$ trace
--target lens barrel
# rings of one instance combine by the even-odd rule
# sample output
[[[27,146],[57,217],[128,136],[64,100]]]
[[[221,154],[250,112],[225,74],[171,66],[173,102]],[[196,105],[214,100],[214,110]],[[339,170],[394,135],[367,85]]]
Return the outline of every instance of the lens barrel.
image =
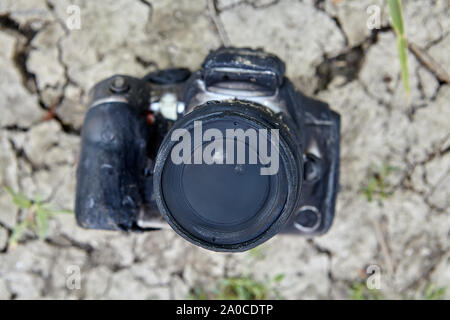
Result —
[[[303,176],[303,162],[301,146],[295,129],[288,126],[282,114],[277,114],[262,105],[245,101],[230,100],[209,102],[196,108],[176,122],[164,139],[160,147],[154,169],[154,192],[159,209],[172,228],[179,234],[190,242],[208,249],[218,251],[244,251],[250,249],[267,240],[279,232],[290,218],[298,204]]]

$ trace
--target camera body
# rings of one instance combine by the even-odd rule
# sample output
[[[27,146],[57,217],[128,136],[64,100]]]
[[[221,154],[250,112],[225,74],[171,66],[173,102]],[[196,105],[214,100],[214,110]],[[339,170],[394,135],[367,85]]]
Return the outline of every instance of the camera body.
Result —
[[[311,236],[326,233],[332,224],[338,187],[339,165],[340,117],[324,103],[307,97],[296,90],[290,80],[284,76],[285,65],[278,57],[260,50],[245,48],[220,48],[207,55],[201,69],[191,74],[188,69],[168,69],[151,73],[141,79],[119,74],[96,84],[90,94],[90,108],[86,116],[82,131],[82,149],[78,168],[75,211],[78,224],[86,228],[132,231],[148,231],[171,227],[179,234],[192,243],[216,251],[242,251],[250,249],[267,240],[279,232]]]

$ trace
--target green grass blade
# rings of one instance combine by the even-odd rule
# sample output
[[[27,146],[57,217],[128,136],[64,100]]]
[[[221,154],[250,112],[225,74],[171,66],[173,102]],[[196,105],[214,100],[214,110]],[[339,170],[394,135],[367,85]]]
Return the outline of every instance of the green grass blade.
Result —
[[[407,50],[408,50],[403,17],[401,0],[388,0],[388,3],[392,21],[394,30],[397,36],[398,49],[401,68],[402,79],[405,89],[408,95],[410,91],[410,88]]]
[[[285,276],[284,274],[279,274],[275,276],[273,280],[276,284],[277,283],[283,280]]]
[[[41,207],[49,213],[49,216],[52,216],[62,214],[74,214],[73,210],[65,209],[56,209],[49,203],[41,203],[40,206]]]
[[[74,211],[73,210],[65,209],[61,209],[59,210],[53,210],[52,213],[55,214],[65,214],[74,215]]]
[[[32,205],[32,203],[24,194],[20,193],[15,193],[11,188],[7,187],[5,187],[6,190],[10,195],[14,204],[19,208],[22,209],[29,209]]]
[[[405,38],[398,38],[398,46],[400,61],[401,66],[402,80],[404,84],[405,90],[409,95],[410,90],[409,73],[408,67],[407,46],[407,42]]]
[[[405,34],[405,32],[403,20],[402,9],[401,0],[388,0],[388,3],[393,24],[393,26],[398,34],[403,35]]]
[[[439,300],[443,298],[445,294],[446,289],[445,287],[435,288],[437,287],[433,284],[429,284],[425,290],[423,299],[428,300]]]
[[[36,212],[36,221],[37,233],[40,239],[40,240],[44,240],[46,237],[48,233],[49,225],[49,218],[50,214],[48,211],[41,207],[37,207]]]
[[[23,233],[24,233],[28,226],[27,221],[22,221],[22,222],[16,225],[13,230],[11,236],[9,240],[9,247],[10,249],[14,249],[17,245]]]

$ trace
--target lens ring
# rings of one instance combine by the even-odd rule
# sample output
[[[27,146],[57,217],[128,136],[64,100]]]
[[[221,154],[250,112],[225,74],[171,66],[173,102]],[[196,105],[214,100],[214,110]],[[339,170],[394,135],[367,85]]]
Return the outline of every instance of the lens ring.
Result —
[[[205,104],[196,108],[191,112],[176,122],[165,138],[161,145],[155,164],[154,185],[155,197],[159,208],[163,216],[175,231],[189,241],[205,248],[217,251],[242,251],[250,249],[267,240],[280,231],[291,216],[298,202],[302,180],[303,166],[300,148],[287,128],[274,113],[269,111],[264,107],[253,103],[238,101],[226,101]],[[192,231],[174,217],[182,214],[170,212],[166,197],[169,190],[172,191],[172,185],[164,182],[166,173],[165,168],[172,149],[176,142],[170,139],[171,133],[178,128],[192,129],[195,121],[203,121],[203,124],[220,119],[229,119],[235,117],[254,124],[258,127],[279,129],[280,142],[280,163],[282,163],[285,180],[282,184],[286,189],[283,196],[277,194],[275,207],[279,209],[279,214],[275,216],[268,215],[268,227],[260,230],[250,238],[238,237],[238,241],[234,243],[221,243],[221,238],[213,232],[202,231],[202,236],[194,235]]]

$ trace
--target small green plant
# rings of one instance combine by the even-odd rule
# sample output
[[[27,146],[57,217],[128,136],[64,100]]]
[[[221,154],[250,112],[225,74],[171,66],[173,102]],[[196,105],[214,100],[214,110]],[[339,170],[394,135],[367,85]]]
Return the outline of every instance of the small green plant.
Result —
[[[388,0],[388,2],[393,28],[396,34],[397,38],[397,43],[401,68],[402,79],[405,89],[406,93],[409,94],[410,90],[409,74],[408,67],[408,54],[407,56],[408,48],[402,10],[402,5],[401,0]]]
[[[193,287],[188,295],[188,299],[193,300],[208,300],[210,297],[215,298],[207,293],[203,288],[199,287]]]
[[[364,282],[363,282],[358,281],[353,283],[350,287],[349,294],[349,298],[353,300],[382,300],[383,298],[382,294],[377,291],[379,290],[373,289],[369,289]]]
[[[269,281],[263,282],[254,280],[253,278],[249,276],[235,277],[223,279],[217,289],[216,289],[211,292],[207,292],[199,288],[194,288],[189,297],[196,300],[214,299],[225,300],[261,300],[268,299],[273,297],[277,299],[284,299],[276,287],[276,284],[280,282],[284,278],[284,274],[279,274]]]
[[[376,170],[369,176],[367,184],[363,187],[362,192],[366,197],[369,202],[373,202],[376,198],[380,206],[382,206],[382,200],[388,197],[392,193],[388,190],[390,186],[387,180],[388,176],[393,172],[397,170],[397,168],[384,163],[380,169]]]
[[[249,251],[249,257],[253,259],[258,261],[263,260],[264,260],[265,256],[265,254],[260,246],[254,248]]]
[[[423,299],[426,300],[439,300],[443,299],[444,295],[445,295],[446,289],[445,287],[440,287],[438,288],[437,289],[435,284],[429,284],[425,290],[423,295]]]
[[[243,277],[241,278],[229,278],[223,280],[217,297],[222,300],[262,300],[267,298],[269,290],[265,284],[254,280],[249,277]]]
[[[24,219],[21,222],[17,223],[12,232],[9,242],[9,249],[11,250],[18,246],[18,242],[25,231],[30,230],[36,233],[41,240],[43,240],[47,237],[49,225],[49,221],[53,215],[64,213],[72,213],[72,211],[64,210],[56,210],[51,207],[49,203],[39,199],[29,199],[22,193],[16,193],[10,188],[6,187],[6,190],[10,195],[14,204],[20,209],[24,211],[25,215]]]

